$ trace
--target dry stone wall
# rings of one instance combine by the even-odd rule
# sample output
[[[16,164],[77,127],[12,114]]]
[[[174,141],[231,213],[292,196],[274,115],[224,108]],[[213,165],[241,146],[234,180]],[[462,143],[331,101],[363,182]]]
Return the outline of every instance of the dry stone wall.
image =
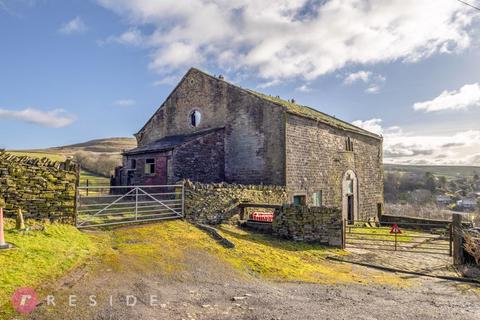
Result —
[[[218,224],[226,221],[235,215],[239,213],[238,205],[242,202],[265,204],[274,204],[281,205],[287,202],[287,194],[284,187],[274,186],[250,185],[241,185],[221,183],[215,184],[204,184],[185,181],[185,215],[188,220],[199,223],[214,224]]]
[[[277,211],[272,226],[274,235],[293,240],[298,241],[320,242],[332,246],[342,246],[342,215],[340,210],[336,208],[297,206],[284,207],[282,210]]]
[[[15,215],[18,208],[22,209],[26,218],[45,219],[67,223],[73,223],[75,215],[75,190],[78,179],[78,166],[70,161],[62,162],[51,161],[45,158],[42,159],[32,158],[24,156],[20,157],[4,152],[0,152],[0,198],[4,199],[5,203],[5,212],[7,216],[11,216]]]

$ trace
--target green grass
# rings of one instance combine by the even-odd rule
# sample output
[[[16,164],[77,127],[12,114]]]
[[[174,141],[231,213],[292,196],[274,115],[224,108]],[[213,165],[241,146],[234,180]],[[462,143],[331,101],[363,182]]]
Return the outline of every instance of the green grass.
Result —
[[[45,231],[31,231],[20,233],[14,229],[14,221],[7,218],[5,238],[7,242],[14,244],[14,249],[0,251],[0,311],[0,317],[10,314],[13,310],[9,302],[12,294],[19,287],[31,287],[35,288],[42,284],[51,282],[63,275],[68,271],[78,265],[97,250],[94,242],[91,237],[79,231],[74,226],[58,224],[45,224]]]
[[[23,151],[8,151],[7,149],[7,152],[13,154],[17,156],[26,156],[34,158],[47,158],[53,161],[61,161],[59,162],[65,161],[66,157],[64,155],[51,153],[41,152],[27,151],[29,152]]]
[[[325,258],[331,255],[345,255],[344,251],[315,244],[288,241],[275,238],[271,236],[253,233],[228,225],[219,226],[220,233],[235,244],[235,249],[227,249],[220,245],[207,234],[186,221],[175,220],[133,227],[107,229],[91,234],[86,234],[69,225],[45,224],[45,231],[30,231],[24,234],[13,230],[14,221],[10,219],[7,223],[6,240],[14,244],[16,248],[0,252],[0,306],[4,307],[0,313],[0,317],[11,317],[14,313],[9,301],[13,292],[20,287],[40,288],[39,293],[42,297],[52,288],[54,281],[86,260],[92,267],[90,273],[102,272],[106,267],[116,271],[131,274],[162,272],[181,279],[182,272],[187,272],[192,266],[187,258],[187,253],[200,258],[196,252],[208,254],[218,262],[221,269],[230,267],[244,275],[279,281],[297,281],[326,284],[351,283],[396,286],[409,286],[410,282],[393,275],[371,270],[356,271],[351,265],[332,262]],[[99,257],[99,259],[86,259],[91,256]]]
[[[219,228],[221,234],[235,244],[235,248],[227,249],[217,243],[208,235],[187,222],[179,220],[174,220],[133,228],[115,229],[112,235],[115,248],[115,253],[108,256],[108,262],[112,268],[123,269],[134,268],[135,272],[147,271],[152,269],[175,273],[188,270],[189,266],[185,264],[185,253],[191,253],[197,251],[206,252],[240,272],[252,276],[278,281],[297,281],[328,284],[345,283],[378,284],[396,286],[408,285],[407,282],[393,275],[372,271],[360,273],[354,271],[350,265],[331,262],[325,258],[330,255],[342,255],[347,253],[340,250],[320,245],[288,241],[269,236],[249,232],[230,225],[224,225]]]
[[[80,174],[80,186],[86,186],[87,184],[87,179],[90,186],[109,186],[110,184],[110,179],[85,170],[82,170]]]
[[[390,234],[391,227],[363,227],[355,226],[351,228],[347,227],[347,237],[354,239],[366,239],[383,240],[394,241],[394,234]],[[408,243],[413,241],[415,236],[425,236],[425,234],[418,232],[409,230],[401,229],[401,234],[397,234],[397,240]]]

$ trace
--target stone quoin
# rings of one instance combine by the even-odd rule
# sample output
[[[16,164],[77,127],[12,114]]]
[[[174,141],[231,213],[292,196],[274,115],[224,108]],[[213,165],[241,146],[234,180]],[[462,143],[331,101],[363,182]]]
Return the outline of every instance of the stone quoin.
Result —
[[[117,168],[112,184],[119,185],[168,184],[184,179],[205,183],[225,182],[239,184],[284,186],[290,203],[314,206],[336,207],[342,210],[342,217],[351,221],[376,217],[383,209],[383,180],[382,137],[314,109],[296,104],[293,100],[287,101],[233,85],[220,77],[212,76],[192,67],[186,74],[160,107],[135,136],[139,147],[124,152],[123,166]]]

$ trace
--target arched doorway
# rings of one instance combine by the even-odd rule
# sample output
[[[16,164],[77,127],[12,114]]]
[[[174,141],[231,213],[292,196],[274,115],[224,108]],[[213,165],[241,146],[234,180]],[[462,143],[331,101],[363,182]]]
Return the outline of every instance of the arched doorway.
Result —
[[[348,223],[351,224],[358,219],[358,182],[356,174],[353,170],[349,170],[343,175],[342,186],[342,215],[344,219],[347,219]]]

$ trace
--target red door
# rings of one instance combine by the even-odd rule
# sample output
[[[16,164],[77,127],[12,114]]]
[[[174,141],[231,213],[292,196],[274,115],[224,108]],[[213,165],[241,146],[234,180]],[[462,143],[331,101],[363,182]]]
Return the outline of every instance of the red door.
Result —
[[[148,185],[166,185],[168,180],[167,169],[167,157],[163,156],[158,156],[154,158],[155,160],[155,170],[154,174],[148,176],[145,180],[145,184]]]

